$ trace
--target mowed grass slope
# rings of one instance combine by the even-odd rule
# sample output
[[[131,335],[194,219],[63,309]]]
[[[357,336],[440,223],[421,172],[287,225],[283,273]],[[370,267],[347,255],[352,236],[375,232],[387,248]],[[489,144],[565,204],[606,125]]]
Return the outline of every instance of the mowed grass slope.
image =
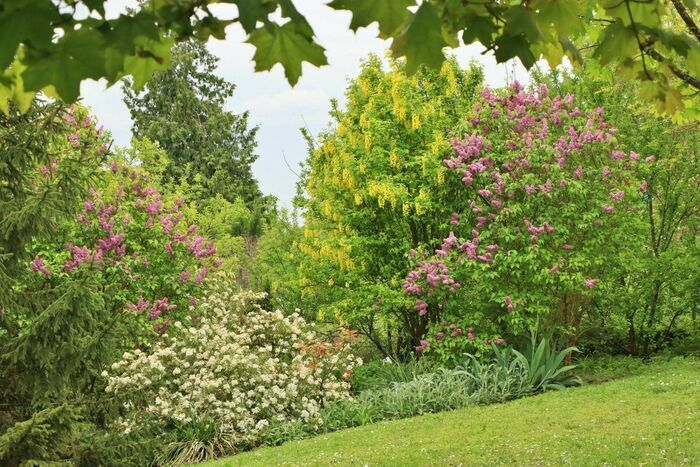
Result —
[[[374,424],[289,443],[277,447],[261,449],[202,465],[210,466],[291,465],[378,465],[385,466],[408,465],[604,465],[700,465],[700,361],[693,359],[677,360],[651,365],[640,375],[606,383],[544,394],[498,405],[486,406]]]

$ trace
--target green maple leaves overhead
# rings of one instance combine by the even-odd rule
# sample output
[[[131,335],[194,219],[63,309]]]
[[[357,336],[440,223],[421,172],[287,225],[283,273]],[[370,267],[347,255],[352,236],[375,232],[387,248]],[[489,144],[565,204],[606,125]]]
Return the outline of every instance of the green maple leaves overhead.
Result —
[[[396,56],[406,56],[406,69],[409,74],[415,73],[419,65],[424,64],[437,69],[445,59],[442,50],[447,44],[441,30],[441,21],[438,9],[427,2],[422,4],[411,18],[408,23],[394,39],[391,49]]]
[[[523,1],[479,0],[331,0],[325,7],[319,2],[318,7],[349,11],[351,15],[350,28],[354,31],[377,23],[380,38],[389,39],[394,57],[405,57],[408,72],[413,73],[421,64],[437,69],[445,59],[444,49],[479,41],[500,63],[516,58],[528,69],[542,57],[555,67],[567,57],[574,64],[582,62],[585,56],[619,68],[619,76],[643,82],[643,95],[650,99],[663,111],[672,113],[680,109],[688,99],[695,101],[700,87],[699,65],[700,43],[698,8],[694,0],[535,0]],[[105,0],[74,0],[62,3],[60,8],[51,0],[2,0],[0,4],[0,100],[0,109],[7,108],[8,100],[18,103],[40,90],[69,101],[77,99],[82,80],[105,78],[110,84],[128,75],[134,76],[134,85],[141,86],[154,71],[167,66],[170,45],[193,37],[204,41],[210,38],[224,39],[229,25],[240,25],[247,35],[247,42],[255,47],[255,70],[262,71],[281,65],[288,81],[293,85],[300,79],[303,61],[319,67],[327,63],[327,58],[310,25],[291,0],[146,0],[137,8],[110,20],[105,14]],[[212,6],[221,4],[236,5],[237,17],[217,17]]]
[[[407,8],[415,5],[415,1],[411,0],[333,0],[328,6],[338,10],[348,10],[352,12],[352,19],[350,24],[350,28],[355,31],[362,27],[366,27],[374,22],[378,22],[380,34],[381,38],[389,38],[401,27],[406,24],[411,16],[411,12]]]

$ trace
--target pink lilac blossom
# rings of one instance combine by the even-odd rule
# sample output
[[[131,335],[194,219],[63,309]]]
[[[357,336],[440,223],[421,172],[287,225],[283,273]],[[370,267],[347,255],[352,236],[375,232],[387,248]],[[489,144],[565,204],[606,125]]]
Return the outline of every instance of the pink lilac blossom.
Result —
[[[169,303],[168,297],[164,297],[161,299],[156,301],[151,308],[149,312],[150,319],[155,319],[163,313],[163,312],[172,310],[177,308],[177,305]]]
[[[197,273],[193,282],[196,285],[200,285],[206,277],[208,274],[209,270],[207,267],[203,267],[197,271]]]
[[[34,272],[38,272],[46,276],[51,276],[51,271],[46,268],[44,261],[41,257],[37,256],[30,262],[30,269]]]
[[[625,191],[623,190],[619,190],[610,193],[610,199],[615,200],[613,201],[618,201],[624,197],[625,193]]]
[[[454,293],[456,289],[460,288],[460,284],[449,277],[449,270],[443,262],[439,261],[420,262],[417,267],[409,273],[404,281],[403,286],[404,291],[409,294],[422,295],[425,290],[421,283],[424,279],[429,287],[427,290],[428,296],[432,295],[432,290],[439,288],[441,285],[449,288],[450,292]]]
[[[146,300],[139,298],[137,303],[135,304],[131,303],[127,305],[127,309],[131,311],[144,311],[150,308],[151,306],[151,302]]]
[[[97,260],[97,266],[101,268],[101,260],[104,255],[105,251],[104,249],[99,249],[94,253],[86,246],[78,247],[70,243],[66,243],[66,250],[71,254],[71,258],[66,260],[63,265],[63,269],[65,272],[69,272],[79,267],[86,262]]]
[[[544,185],[539,185],[539,189],[541,193],[550,193],[552,188],[552,183],[550,179],[547,179]]]
[[[71,132],[68,136],[68,139],[72,146],[77,149],[80,145],[79,136],[75,133]]]
[[[612,151],[611,156],[613,160],[620,160],[625,158],[625,156],[626,156],[624,151],[616,150],[614,151]]]
[[[186,271],[182,271],[180,275],[180,282],[183,283],[187,283],[189,280],[191,275],[190,272],[185,270]]]

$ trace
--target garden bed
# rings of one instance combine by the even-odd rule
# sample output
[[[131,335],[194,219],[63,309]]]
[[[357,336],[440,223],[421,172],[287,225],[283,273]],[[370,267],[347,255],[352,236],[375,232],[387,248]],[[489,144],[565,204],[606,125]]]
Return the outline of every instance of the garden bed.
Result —
[[[395,421],[379,423],[333,433],[272,448],[265,448],[201,465],[206,466],[267,465],[429,465],[483,464],[598,465],[605,463],[616,465],[697,465],[700,461],[700,447],[696,441],[700,428],[700,364],[697,359],[688,358],[650,364],[638,375],[606,383],[544,394],[502,404],[470,408]]]

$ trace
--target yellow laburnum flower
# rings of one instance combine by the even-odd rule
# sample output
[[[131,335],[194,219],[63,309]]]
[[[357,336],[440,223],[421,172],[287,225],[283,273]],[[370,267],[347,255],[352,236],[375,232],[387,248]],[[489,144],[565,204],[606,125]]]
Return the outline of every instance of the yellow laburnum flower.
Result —
[[[366,80],[362,78],[357,78],[357,82],[360,88],[364,94],[369,94],[371,88],[370,83]]]
[[[358,193],[355,193],[354,197],[354,201],[357,206],[358,204],[358,206],[362,204],[363,200],[362,196]]]
[[[395,168],[400,168],[400,162],[399,157],[395,149],[392,149],[390,153],[389,161],[391,166]]]
[[[411,124],[411,128],[415,130],[420,128],[421,126],[421,122],[420,118],[417,113],[414,113],[412,116]]]
[[[341,136],[345,135],[347,131],[347,127],[344,122],[340,122],[338,125],[337,129],[337,133],[340,137]]]
[[[445,77],[448,81],[449,89],[452,93],[458,92],[459,88],[457,80],[452,67],[450,63],[444,62],[441,72]]]
[[[348,169],[343,169],[342,179],[346,187],[351,189],[355,187],[355,180],[351,173]]]
[[[440,132],[436,132],[434,136],[434,139],[431,145],[432,152],[434,156],[438,156],[443,148],[445,141],[442,133]]]

